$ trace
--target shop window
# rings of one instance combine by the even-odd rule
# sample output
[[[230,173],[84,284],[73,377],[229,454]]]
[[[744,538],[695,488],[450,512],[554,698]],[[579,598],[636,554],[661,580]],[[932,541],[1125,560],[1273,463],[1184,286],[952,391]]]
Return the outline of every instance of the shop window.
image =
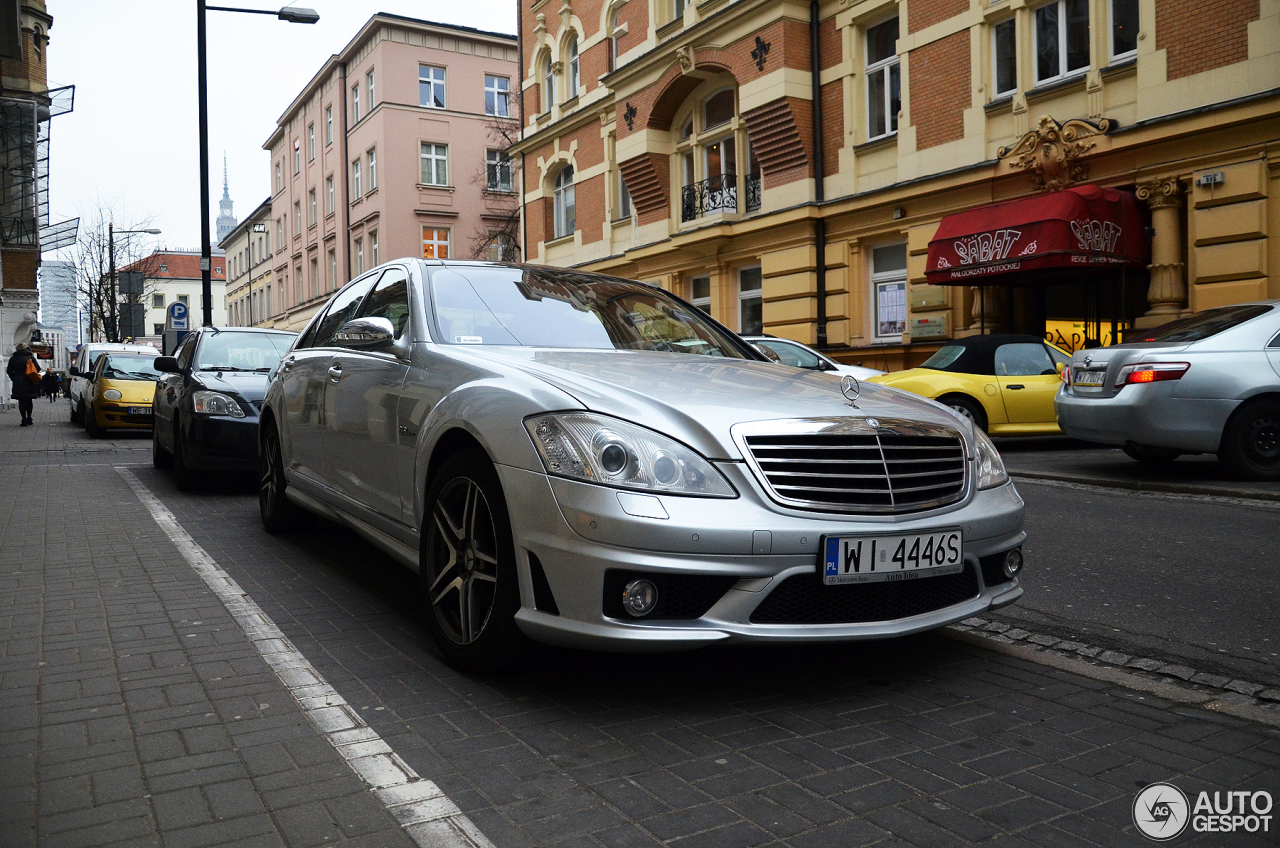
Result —
[[[1088,69],[1089,64],[1089,17],[1088,0],[1059,0],[1038,8],[1034,12],[1036,72],[1037,84],[1054,80]]]
[[[1016,70],[1016,57],[1015,22],[1013,18],[995,25],[992,30],[993,68],[993,93],[995,97],[1002,97],[1013,93],[1017,89]]]
[[[900,89],[900,61],[895,51],[899,33],[899,19],[894,17],[866,30],[866,59],[868,139],[873,139],[896,133],[898,128],[898,114],[901,108]]]
[[[906,243],[899,243],[872,248],[872,273],[871,278],[875,303],[875,337],[879,340],[899,340],[905,331],[907,312],[906,289]]]
[[[751,334],[759,334],[763,332],[762,315],[762,272],[759,266],[748,268],[744,268],[739,271],[739,333],[744,335]]]

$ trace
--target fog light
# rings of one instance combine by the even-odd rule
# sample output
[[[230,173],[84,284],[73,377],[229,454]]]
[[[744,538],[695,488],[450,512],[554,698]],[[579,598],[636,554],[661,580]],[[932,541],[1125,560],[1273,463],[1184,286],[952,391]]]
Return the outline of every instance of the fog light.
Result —
[[[651,613],[656,606],[658,598],[658,589],[650,580],[641,579],[632,581],[626,585],[624,590],[623,605],[627,612],[634,617],[642,617]]]
[[[1006,576],[1010,578],[1016,577],[1022,569],[1023,563],[1023,556],[1020,548],[1014,548],[1006,553],[1003,565],[1003,571]]]

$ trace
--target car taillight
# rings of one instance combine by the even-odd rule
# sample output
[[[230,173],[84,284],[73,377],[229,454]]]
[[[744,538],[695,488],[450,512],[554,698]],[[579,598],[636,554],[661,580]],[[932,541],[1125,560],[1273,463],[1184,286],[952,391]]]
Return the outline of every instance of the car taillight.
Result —
[[[1189,363],[1182,362],[1178,363],[1146,363],[1126,366],[1121,369],[1115,381],[1115,385],[1117,389],[1124,385],[1176,380],[1185,374],[1190,367]]]
[[[1063,367],[1059,374],[1061,382],[1067,385],[1071,385],[1071,368],[1069,364]]]

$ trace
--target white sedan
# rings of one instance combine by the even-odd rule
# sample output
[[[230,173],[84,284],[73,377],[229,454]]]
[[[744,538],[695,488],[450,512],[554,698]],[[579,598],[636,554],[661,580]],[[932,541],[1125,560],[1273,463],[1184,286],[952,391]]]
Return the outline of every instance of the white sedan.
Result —
[[[887,372],[856,365],[847,365],[835,361],[797,341],[765,335],[745,335],[744,339],[757,347],[773,352],[782,364],[814,371],[827,372],[840,375],[849,374],[860,380],[881,375]]]

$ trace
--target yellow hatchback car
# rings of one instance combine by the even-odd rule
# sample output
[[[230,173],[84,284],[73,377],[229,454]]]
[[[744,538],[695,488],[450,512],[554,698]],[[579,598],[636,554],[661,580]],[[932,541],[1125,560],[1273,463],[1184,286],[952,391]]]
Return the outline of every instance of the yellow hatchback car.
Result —
[[[155,355],[142,353],[113,351],[101,355],[89,377],[88,401],[84,420],[86,432],[93,438],[101,438],[109,428],[151,430],[153,421],[152,402],[157,379],[160,375],[154,368]]]
[[[1036,336],[1024,335],[983,335],[947,342],[920,367],[873,377],[868,381],[912,392],[947,405],[992,435],[1039,435],[1060,433],[1054,406],[1054,398],[1059,388],[1061,371],[1072,360],[1068,353]]]

